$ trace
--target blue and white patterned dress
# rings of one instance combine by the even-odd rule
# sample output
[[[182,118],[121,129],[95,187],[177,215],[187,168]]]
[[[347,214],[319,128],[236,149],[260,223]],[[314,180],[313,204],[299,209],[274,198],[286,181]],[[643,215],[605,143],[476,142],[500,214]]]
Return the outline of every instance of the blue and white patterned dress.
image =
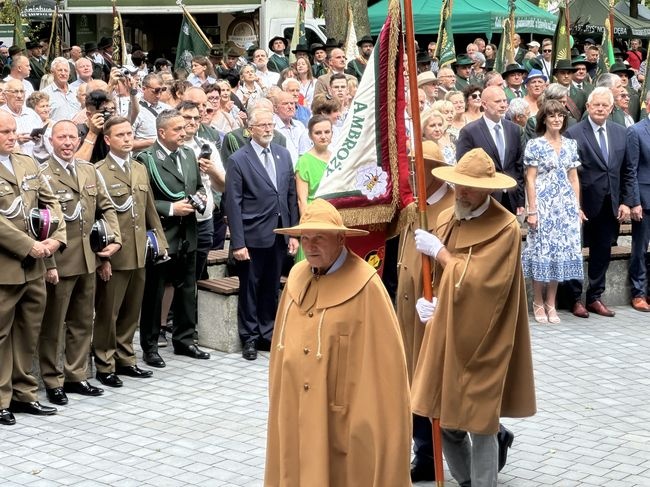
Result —
[[[583,279],[583,262],[581,248],[579,205],[567,175],[567,171],[580,165],[577,152],[577,145],[574,140],[563,137],[559,156],[544,137],[529,140],[524,153],[524,165],[536,167],[538,172],[535,183],[538,224],[537,230],[529,230],[525,247],[522,253],[523,275],[540,282],[561,281],[572,279]]]

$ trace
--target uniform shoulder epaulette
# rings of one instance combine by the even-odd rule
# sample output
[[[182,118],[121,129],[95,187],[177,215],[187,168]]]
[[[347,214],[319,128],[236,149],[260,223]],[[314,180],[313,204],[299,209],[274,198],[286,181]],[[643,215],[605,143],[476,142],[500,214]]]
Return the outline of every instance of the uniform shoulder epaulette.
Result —
[[[133,163],[134,162],[136,163],[144,166],[144,163],[141,161],[137,159],[133,158],[132,158],[129,160]]]
[[[94,164],[88,161],[80,159],[78,159],[74,161],[78,164],[81,164],[94,165]]]
[[[50,162],[46,161],[39,164],[39,169],[44,170],[48,168],[49,168],[49,163]]]

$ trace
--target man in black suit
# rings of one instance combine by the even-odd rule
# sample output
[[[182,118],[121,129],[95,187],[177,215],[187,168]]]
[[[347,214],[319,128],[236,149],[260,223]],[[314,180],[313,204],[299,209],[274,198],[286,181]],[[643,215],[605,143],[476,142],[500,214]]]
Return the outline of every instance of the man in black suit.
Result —
[[[193,339],[196,326],[196,272],[197,224],[194,207],[188,200],[188,196],[195,195],[205,201],[198,164],[193,150],[183,145],[186,137],[185,127],[186,122],[178,110],[165,110],[159,114],[156,121],[157,131],[157,141],[149,148],[138,155],[137,159],[147,167],[156,206],[169,248],[170,260],[162,263],[149,263],[146,268],[146,280],[140,320],[140,339],[145,363],[154,367],[165,367],[165,363],[158,353],[158,339],[160,331],[162,300],[164,285],[171,282],[175,288],[172,306],[174,317],[172,340],[175,354],[200,359],[208,359],[210,355],[196,346]]]
[[[258,348],[268,350],[273,333],[282,264],[287,251],[287,242],[284,237],[273,233],[274,228],[292,226],[298,223],[298,208],[293,167],[290,154],[285,148],[273,143],[273,112],[255,108],[249,116],[248,126],[252,139],[228,158],[226,184],[226,209],[234,258],[237,262],[240,284],[238,306],[238,318],[239,332],[243,347],[243,357],[248,360],[256,360]],[[288,238],[288,252],[293,255],[298,249],[298,239]]]
[[[638,311],[650,312],[650,303],[648,299],[648,275],[647,253],[650,240],[650,120],[646,117],[638,123],[627,129],[627,141],[628,159],[635,177],[634,197],[640,204],[631,208],[632,230],[632,244],[629,273],[632,297],[631,301],[632,307]],[[646,96],[646,106],[650,105],[650,96]]]
[[[588,317],[588,310],[603,316],[613,317],[615,313],[601,301],[601,296],[605,289],[605,279],[611,255],[611,246],[618,234],[620,222],[630,217],[630,207],[638,205],[634,200],[634,175],[629,164],[626,143],[626,131],[624,127],[607,119],[615,103],[611,90],[605,87],[597,87],[589,96],[587,103],[587,117],[566,131],[566,136],[577,141],[579,159],[582,164],[578,169],[581,188],[581,217],[584,223],[583,232],[584,244],[589,247],[588,286],[586,293],[586,309],[581,300],[583,283],[573,280],[569,282],[575,303],[572,310],[573,314],[579,317]]]
[[[456,156],[458,161],[468,151],[475,148],[483,148],[494,162],[496,171],[509,175],[517,181],[517,186],[510,190],[497,191],[491,195],[511,212],[517,215],[523,214],[524,206],[524,191],[523,156],[521,130],[519,126],[503,118],[508,106],[507,98],[503,88],[495,86],[489,86],[482,91],[481,100],[484,111],[483,117],[466,125],[460,132],[456,147]]]

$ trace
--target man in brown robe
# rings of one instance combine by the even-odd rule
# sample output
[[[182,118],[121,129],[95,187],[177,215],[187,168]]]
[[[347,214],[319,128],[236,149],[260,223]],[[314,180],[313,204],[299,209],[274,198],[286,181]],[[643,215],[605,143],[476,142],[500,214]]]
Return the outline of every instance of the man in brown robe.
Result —
[[[411,429],[411,416],[406,365],[397,320],[387,293],[375,269],[345,247],[345,236],[365,235],[363,230],[349,229],[344,226],[340,215],[330,203],[317,199],[307,207],[298,226],[274,230],[278,233],[300,237],[306,259],[292,268],[278,308],[271,350],[269,382],[270,392],[265,481],[266,487],[372,487],[410,486],[409,474]]]
[[[497,434],[500,417],[526,417],[536,413],[534,385],[525,286],[521,268],[521,237],[517,219],[490,196],[490,192],[515,186],[515,180],[504,174],[496,173],[493,161],[481,148],[467,152],[454,167],[442,167],[432,170],[436,177],[455,184],[456,206],[442,212],[438,220],[435,236],[422,230],[416,230],[415,240],[417,249],[434,258],[434,293],[438,299],[436,308],[427,324],[412,387],[412,405],[414,413],[431,418],[439,418],[443,433],[443,450],[452,475],[462,487],[497,486],[498,458]]]
[[[415,247],[414,233],[420,226],[414,205],[406,210],[409,211],[409,222],[402,231],[399,240],[400,244],[398,252],[398,280],[396,297],[397,315],[405,350],[409,379],[413,378],[425,329],[416,312],[416,301],[423,295],[422,256]],[[437,143],[425,140],[422,144],[422,149],[425,166],[427,214],[428,231],[433,231],[441,211],[454,205],[454,191],[446,182],[434,177],[431,172],[433,168],[445,165],[444,158]],[[433,447],[431,421],[421,416],[413,415],[413,425],[414,457],[411,469],[411,481],[434,480]]]

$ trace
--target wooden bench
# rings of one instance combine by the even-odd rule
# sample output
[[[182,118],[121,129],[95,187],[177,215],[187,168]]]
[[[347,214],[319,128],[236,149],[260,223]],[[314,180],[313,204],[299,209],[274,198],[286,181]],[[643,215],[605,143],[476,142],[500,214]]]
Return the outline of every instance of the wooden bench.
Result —
[[[226,249],[221,249],[219,250],[211,250],[208,254],[206,263],[207,267],[208,275],[210,279],[217,279],[226,277],[227,273],[227,266],[229,251]]]

